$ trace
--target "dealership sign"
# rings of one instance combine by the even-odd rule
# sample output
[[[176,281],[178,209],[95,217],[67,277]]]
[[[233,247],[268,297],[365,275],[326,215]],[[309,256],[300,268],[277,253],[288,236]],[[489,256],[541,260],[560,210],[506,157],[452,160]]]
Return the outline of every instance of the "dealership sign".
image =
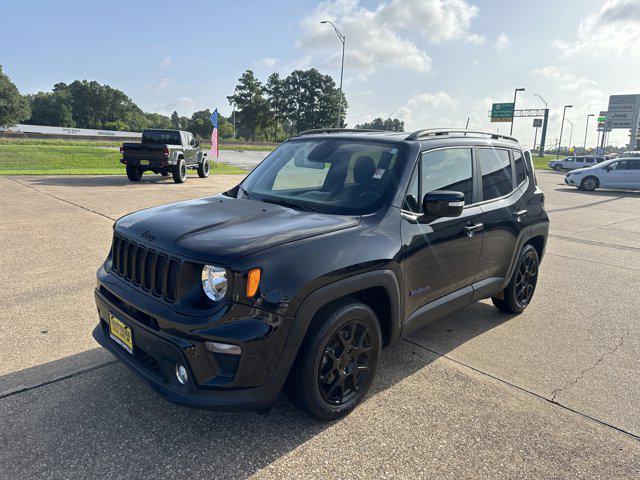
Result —
[[[609,99],[609,104],[605,122],[606,128],[615,129],[626,129],[635,128],[638,123],[638,117],[640,113],[640,95],[611,95]]]

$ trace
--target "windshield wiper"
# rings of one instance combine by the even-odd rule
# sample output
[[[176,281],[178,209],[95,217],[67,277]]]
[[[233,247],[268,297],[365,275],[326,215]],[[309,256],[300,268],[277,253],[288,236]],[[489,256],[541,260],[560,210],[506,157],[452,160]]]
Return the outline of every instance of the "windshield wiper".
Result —
[[[294,209],[311,212],[315,212],[316,210],[310,206],[304,205],[299,204],[285,199],[267,198],[263,198],[262,201],[266,203],[270,203],[275,204]]]
[[[246,199],[251,199],[251,196],[246,189],[245,190],[242,186],[238,186],[238,189],[242,192]]]

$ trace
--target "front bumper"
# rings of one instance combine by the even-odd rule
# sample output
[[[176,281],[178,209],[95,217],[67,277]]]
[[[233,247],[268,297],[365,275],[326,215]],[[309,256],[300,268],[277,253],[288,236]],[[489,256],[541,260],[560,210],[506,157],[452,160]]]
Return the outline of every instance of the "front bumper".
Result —
[[[575,176],[565,176],[564,181],[565,184],[575,186],[577,185]]]
[[[171,309],[158,300],[153,299],[124,285],[118,290],[116,282],[105,282],[109,290],[99,280],[95,298],[100,320],[93,332],[95,340],[169,401],[184,406],[222,410],[254,410],[268,407],[277,399],[299,347],[284,347],[290,324],[286,319],[269,317],[269,321],[278,327],[267,331],[258,327],[266,318],[257,309],[230,302],[224,313],[213,319],[184,319],[178,314],[170,315]],[[109,336],[109,315],[113,315],[132,329],[134,347],[131,355]],[[242,354],[230,364],[228,355],[223,358],[204,349],[204,341],[217,341],[241,345]],[[176,364],[185,365],[189,380],[183,385],[178,382],[175,373]]]

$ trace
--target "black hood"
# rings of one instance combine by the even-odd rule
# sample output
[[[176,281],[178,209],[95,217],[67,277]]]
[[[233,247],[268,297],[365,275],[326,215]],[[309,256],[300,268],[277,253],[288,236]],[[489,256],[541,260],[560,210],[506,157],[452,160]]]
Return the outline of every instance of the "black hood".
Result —
[[[137,242],[145,243],[156,248],[201,261],[227,265],[244,256],[274,246],[355,226],[359,223],[359,216],[340,216],[299,211],[277,205],[251,200],[230,198],[222,195],[159,206],[130,214],[117,220],[115,230]]]

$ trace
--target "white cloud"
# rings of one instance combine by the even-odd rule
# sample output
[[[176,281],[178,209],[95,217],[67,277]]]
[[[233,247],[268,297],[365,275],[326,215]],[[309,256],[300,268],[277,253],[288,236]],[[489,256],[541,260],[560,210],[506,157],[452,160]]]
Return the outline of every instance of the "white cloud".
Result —
[[[163,68],[170,66],[172,62],[172,58],[169,56],[165,56],[167,57],[163,58],[159,65],[162,69]]]
[[[181,115],[191,115],[194,111],[198,110],[198,104],[193,98],[184,96],[179,98],[175,101],[160,107],[155,110],[156,112],[169,116],[173,111],[177,111]]]
[[[413,109],[429,107],[432,108],[439,108],[444,107],[456,109],[458,106],[458,101],[454,99],[451,95],[443,91],[440,91],[434,94],[426,93],[419,94],[413,97],[407,102],[407,106]]]
[[[552,65],[540,68],[539,68],[532,71],[533,74],[553,80],[555,85],[562,90],[576,91],[597,86],[597,82],[583,77],[579,77],[574,74],[567,68]]]
[[[255,65],[266,68],[272,68],[276,66],[279,62],[280,61],[276,58],[270,57],[265,57],[261,59],[255,62],[254,61]]]
[[[480,46],[484,45],[486,41],[486,39],[484,35],[477,34],[475,33],[471,33],[471,34],[467,36],[466,41],[469,43]]]
[[[145,85],[145,89],[152,92],[156,93],[160,92],[164,90],[171,84],[172,80],[169,78],[162,78],[156,82],[151,82]]]
[[[475,44],[481,44],[485,38],[469,31],[472,22],[478,12],[477,7],[471,5],[465,0],[393,0],[370,8],[361,4],[360,0],[330,0],[321,3],[301,21],[302,34],[297,43],[298,47],[311,55],[315,64],[338,65],[341,57],[340,45],[333,29],[329,24],[321,24],[321,20],[331,20],[346,36],[346,63],[351,71],[363,78],[381,68],[394,67],[424,73],[431,69],[432,61],[427,52],[419,46],[411,35],[435,44],[462,39]],[[324,63],[319,59],[328,59]]]
[[[502,50],[506,49],[509,45],[510,44],[510,40],[509,39],[505,33],[500,33],[497,38],[495,43],[494,46],[496,50]]]
[[[553,45],[566,56],[575,56],[585,54],[591,56],[608,56],[619,57],[629,55],[638,56],[639,51],[637,47],[640,37],[640,0],[607,0],[599,11],[589,15],[580,22],[573,39],[569,40],[559,39],[554,40]]]

